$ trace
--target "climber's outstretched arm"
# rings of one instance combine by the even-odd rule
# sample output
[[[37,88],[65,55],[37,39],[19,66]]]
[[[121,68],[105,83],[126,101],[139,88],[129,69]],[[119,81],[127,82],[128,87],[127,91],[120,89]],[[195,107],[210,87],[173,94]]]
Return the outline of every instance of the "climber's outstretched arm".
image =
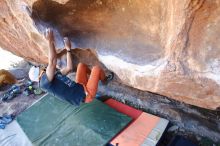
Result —
[[[70,40],[66,37],[64,39],[65,48],[67,52],[67,66],[65,68],[61,69],[61,71],[62,75],[66,75],[70,72],[72,71],[73,67],[72,59],[71,50],[71,44]]]
[[[56,69],[57,57],[56,51],[54,43],[54,37],[52,29],[50,29],[50,28],[46,30],[46,36],[45,36],[48,41],[49,45],[48,63],[48,66],[46,70],[46,74],[48,78],[49,81],[52,81],[53,80]]]

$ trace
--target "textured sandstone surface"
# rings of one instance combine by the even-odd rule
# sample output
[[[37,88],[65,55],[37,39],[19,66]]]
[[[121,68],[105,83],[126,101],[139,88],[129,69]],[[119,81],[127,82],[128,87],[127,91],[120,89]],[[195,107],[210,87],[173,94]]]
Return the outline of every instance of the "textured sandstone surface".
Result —
[[[29,60],[46,64],[48,47],[43,35],[45,28],[50,26],[54,28],[57,43],[56,45],[59,49],[63,48],[62,37],[66,36],[70,37],[74,48],[82,48],[73,51],[74,55],[77,59],[76,63],[81,60],[89,63],[96,64],[100,62],[107,68],[115,72],[121,82],[132,87],[145,91],[149,91],[163,95],[190,104],[214,110],[220,107],[220,28],[220,0],[168,0],[164,1],[158,0],[60,0],[1,0],[0,3],[1,10],[0,15],[0,45],[1,47]],[[85,50],[84,48],[90,48],[91,50]],[[58,62],[62,65],[63,61]]]

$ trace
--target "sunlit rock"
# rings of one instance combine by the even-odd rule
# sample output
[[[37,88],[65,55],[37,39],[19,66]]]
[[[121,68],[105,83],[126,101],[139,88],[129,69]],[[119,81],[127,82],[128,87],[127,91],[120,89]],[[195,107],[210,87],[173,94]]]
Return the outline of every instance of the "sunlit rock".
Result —
[[[63,48],[62,36],[66,36],[70,37],[74,48],[89,48],[93,51],[86,51],[90,53],[79,53],[78,60],[86,60],[96,64],[100,62],[104,64],[106,68],[114,71],[122,83],[141,90],[154,92],[190,104],[214,110],[220,107],[220,29],[220,2],[217,0],[168,0],[164,1],[158,0],[95,0],[83,0],[81,1],[73,0],[14,0],[14,1],[2,0],[0,3],[1,10],[0,15],[0,46],[3,48],[29,60],[43,63],[47,63],[47,56],[48,46],[46,41],[43,36],[46,27],[53,27],[56,38],[56,45],[59,50]]]

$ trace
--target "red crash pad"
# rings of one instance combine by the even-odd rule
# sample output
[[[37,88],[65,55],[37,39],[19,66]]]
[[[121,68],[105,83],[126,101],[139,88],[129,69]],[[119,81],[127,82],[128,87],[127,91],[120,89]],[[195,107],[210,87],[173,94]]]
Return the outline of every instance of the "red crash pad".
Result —
[[[119,102],[113,99],[108,99],[108,100],[104,102],[111,107],[124,114],[130,116],[133,120],[128,126],[117,135],[114,137],[110,143],[115,146],[117,145],[120,146],[139,146],[143,144],[148,145],[154,145],[158,142],[164,131],[168,123],[168,121],[159,117],[146,113]]]
[[[160,119],[160,118],[153,115],[149,114],[143,112],[138,118],[125,129],[111,141],[111,144],[115,146],[115,145],[122,146],[139,146],[143,144],[145,140],[157,124]]]
[[[134,120],[137,119],[141,114],[143,112],[134,108],[119,102],[113,99],[107,99],[109,100],[105,101],[105,105],[106,104],[113,108],[119,112],[120,112],[130,117]]]

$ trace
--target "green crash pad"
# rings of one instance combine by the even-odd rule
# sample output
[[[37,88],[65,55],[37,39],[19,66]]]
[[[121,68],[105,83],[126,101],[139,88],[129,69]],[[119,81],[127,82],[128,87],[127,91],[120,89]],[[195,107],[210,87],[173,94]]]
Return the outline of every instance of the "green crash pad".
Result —
[[[63,100],[55,97],[51,95],[47,94],[40,100],[18,116],[17,121],[30,140],[34,145],[49,145],[58,146],[62,145],[69,146],[99,146],[104,145],[108,142],[130,122],[131,118],[111,108],[100,101],[96,100],[88,104],[82,104],[79,106],[74,106]]]

